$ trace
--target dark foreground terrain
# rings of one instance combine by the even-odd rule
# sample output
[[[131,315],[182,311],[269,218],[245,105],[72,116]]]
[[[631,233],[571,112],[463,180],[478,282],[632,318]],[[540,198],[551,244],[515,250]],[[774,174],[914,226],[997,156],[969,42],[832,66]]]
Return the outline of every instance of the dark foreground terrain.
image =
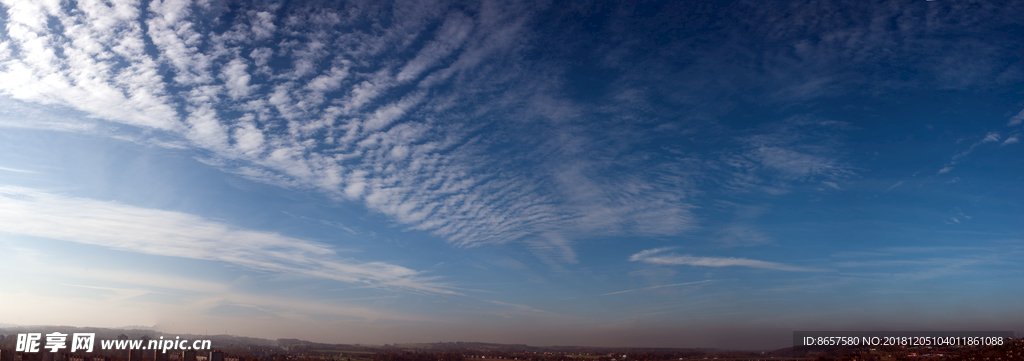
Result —
[[[516,344],[501,344],[470,342],[371,345],[318,343],[294,339],[271,340],[227,335],[171,335],[144,329],[118,329],[55,327],[20,328],[0,328],[0,361],[481,361],[488,360],[543,361],[647,361],[670,360],[749,360],[780,361],[786,360],[895,361],[934,360],[993,361],[1024,361],[1024,339],[1009,339],[1003,346],[969,347],[852,347],[828,349],[788,348],[761,352],[684,348],[638,348],[616,347],[562,346],[541,347]],[[45,350],[35,353],[16,352],[17,333],[42,332],[68,333],[83,332],[96,333],[96,340],[138,339],[149,340],[163,336],[212,341],[212,349],[191,352],[177,350],[164,352],[149,350],[99,350],[89,353],[51,353]]]

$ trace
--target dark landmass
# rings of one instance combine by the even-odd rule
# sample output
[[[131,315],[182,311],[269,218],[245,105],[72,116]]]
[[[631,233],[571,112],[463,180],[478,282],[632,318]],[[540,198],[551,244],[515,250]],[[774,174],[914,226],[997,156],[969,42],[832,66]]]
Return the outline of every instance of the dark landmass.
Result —
[[[148,328],[81,328],[57,326],[34,326],[28,327],[5,325],[0,328],[0,361],[484,361],[489,359],[507,361],[645,361],[694,360],[823,361],[829,360],[848,361],[919,361],[932,360],[979,361],[1024,361],[1024,339],[1011,339],[1003,346],[951,347],[846,347],[826,349],[806,347],[792,347],[763,352],[735,351],[706,348],[662,348],[571,346],[537,346],[473,342],[452,342],[374,345],[320,343],[296,339],[282,339],[274,340],[228,335],[165,334]],[[97,342],[95,352],[53,353],[43,349],[36,353],[16,352],[17,334],[30,332],[51,333],[95,333]],[[162,336],[168,339],[178,337],[189,340],[212,340],[211,350],[201,350],[188,355],[182,350],[167,351],[165,356],[161,351],[147,350],[100,350],[99,340],[153,340]]]

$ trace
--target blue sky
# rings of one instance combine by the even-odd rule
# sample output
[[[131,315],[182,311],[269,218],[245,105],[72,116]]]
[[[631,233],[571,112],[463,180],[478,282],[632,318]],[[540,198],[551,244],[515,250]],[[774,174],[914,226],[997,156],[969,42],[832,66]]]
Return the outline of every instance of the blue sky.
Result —
[[[59,1],[2,1],[0,5],[0,285],[2,323],[86,326],[148,325],[167,332],[203,332],[348,343],[474,341],[557,345],[720,347],[756,349],[786,347],[793,330],[1023,330],[1024,168],[1020,138],[1024,132],[1024,5],[1011,1],[743,2],[379,2]]]

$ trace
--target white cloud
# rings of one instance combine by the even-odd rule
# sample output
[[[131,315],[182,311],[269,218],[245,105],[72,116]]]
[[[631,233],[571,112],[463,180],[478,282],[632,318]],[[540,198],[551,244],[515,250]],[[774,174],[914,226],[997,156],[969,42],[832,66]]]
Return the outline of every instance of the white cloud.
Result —
[[[434,66],[438,60],[448,56],[466,40],[473,27],[472,21],[460,13],[450,14],[447,20],[438,32],[436,40],[423,48],[415,58],[405,65],[395,78],[399,82],[406,82],[415,79],[428,68]]]
[[[382,95],[383,92],[392,86],[389,73],[390,72],[385,69],[374,74],[372,78],[359,83],[353,86],[349,93],[348,99],[342,103],[342,108],[344,113],[349,114],[355,113],[368,103]]]
[[[1021,125],[1024,120],[1024,110],[1021,110],[1019,113],[1012,117],[1010,119],[1007,124],[1007,126],[1015,127],[1016,126]]]
[[[672,235],[694,227],[696,221],[687,202],[689,175],[671,160],[655,165],[608,165],[599,158],[581,160],[596,141],[535,132],[518,136],[519,127],[533,127],[507,119],[577,119],[587,109],[553,95],[558,91],[542,77],[533,77],[515,65],[521,57],[532,9],[519,9],[510,14],[496,7],[475,15],[442,11],[437,6],[395,10],[396,21],[369,32],[355,26],[381,14],[358,9],[281,12],[276,7],[254,9],[228,23],[209,24],[219,10],[184,0],[157,0],[144,9],[134,2],[83,2],[66,5],[8,1],[8,36],[0,47],[0,93],[35,104],[67,106],[99,119],[138,126],[142,135],[109,135],[139,142],[204,150],[203,162],[227,171],[278,186],[319,190],[327,195],[359,201],[404,227],[426,231],[461,247],[533,239],[539,252],[552,252],[560,262],[574,262],[573,240],[588,234]],[[797,149],[788,159],[770,156],[784,152],[766,148],[765,164],[802,177],[815,177],[842,167],[830,157]],[[495,124],[531,143],[525,153],[491,152],[490,146],[519,140],[480,130]],[[532,147],[546,142],[562,153],[552,156]],[[53,17],[64,26],[47,27]],[[636,172],[617,172],[619,166],[628,167]],[[150,129],[164,130],[157,139]]]
[[[688,255],[666,254],[660,254],[668,248],[659,248],[643,251],[635,254],[628,259],[631,261],[637,261],[651,264],[672,266],[685,265],[707,267],[735,267],[733,266],[788,271],[813,272],[819,272],[823,270],[813,268],[799,267],[787,265],[779,263],[741,258],[696,257]]]
[[[887,188],[885,192],[891,191],[892,190],[900,186],[905,182],[903,181],[899,181]]]
[[[43,292],[29,288],[0,294],[7,300],[20,300],[17,311],[0,311],[0,317],[19,320],[29,324],[60,324],[76,326],[104,326],[119,327],[129,324],[167,326],[162,322],[172,319],[187,331],[190,327],[181,325],[182,322],[209,321],[211,317],[222,323],[228,315],[216,311],[224,305],[248,307],[286,318],[303,317],[321,317],[325,315],[341,315],[372,322],[379,319],[424,321],[423,317],[404,315],[400,312],[378,310],[351,304],[346,304],[346,300],[310,298],[290,291],[286,297],[276,293],[251,294],[238,289],[252,277],[243,276],[230,282],[211,281],[209,276],[195,277],[118,268],[118,264],[98,264],[94,262],[84,262],[72,254],[56,254],[27,247],[6,247],[0,244],[9,259],[0,264],[0,272],[20,272],[26,269],[37,270],[27,277],[38,277],[38,283],[48,285]],[[134,296],[157,295],[175,300],[174,304]],[[101,292],[78,292],[73,288],[105,291]],[[60,297],[45,296],[56,292]],[[195,315],[191,321],[187,315]]]
[[[274,14],[266,11],[261,11],[255,13],[251,20],[252,26],[252,31],[257,39],[267,39],[272,37],[276,27],[274,23]]]
[[[268,63],[273,54],[273,50],[269,48],[264,47],[260,47],[253,50],[249,55],[253,59],[255,64],[260,67],[267,66]]]
[[[1019,140],[1017,136],[1013,136],[1006,139],[1002,144],[1003,146],[1017,143],[1020,141]]]
[[[73,107],[95,116],[129,124],[166,130],[180,130],[176,112],[170,105],[157,71],[158,65],[145,53],[141,27],[135,20],[136,8],[128,4],[117,3],[112,9],[101,4],[83,3],[82,11],[68,14],[60,7],[30,2],[4,2],[8,7],[7,34],[9,38],[4,47],[16,49],[18,56],[0,60],[0,91],[14,98],[44,104],[53,104]],[[52,33],[46,25],[49,17],[57,18],[66,33]],[[120,59],[127,60],[128,66],[119,66]]]
[[[248,97],[251,91],[250,83],[251,77],[246,71],[248,66],[242,58],[236,58],[223,67],[222,74],[225,80],[225,84],[228,89],[228,94],[234,99],[238,99]]]
[[[363,129],[368,132],[373,132],[384,128],[402,117],[414,107],[422,101],[425,95],[423,92],[417,92],[406,97],[397,102],[380,107],[372,113],[364,123]]]
[[[204,38],[203,34],[196,31],[196,25],[189,20],[192,14],[190,9],[191,1],[187,0],[154,0],[149,5],[152,14],[147,21],[149,35],[153,42],[161,51],[161,58],[166,59],[176,70],[175,80],[182,85],[195,85],[209,83],[214,79],[209,72],[209,68],[213,59],[207,54],[200,52],[198,48]]]
[[[165,256],[225,262],[251,269],[324,278],[346,282],[432,293],[455,293],[411,269],[381,262],[358,263],[341,259],[330,246],[272,233],[240,229],[189,214],[135,207],[117,203],[61,196],[24,188],[2,187],[0,191],[0,227],[4,232],[107,247],[118,250]]]
[[[833,160],[823,157],[799,152],[779,147],[761,147],[753,151],[755,156],[764,166],[772,168],[781,172],[787,177],[798,179],[803,179],[809,176],[820,174],[826,174],[836,167]]]
[[[239,126],[234,129],[233,139],[235,139],[235,146],[238,151],[249,156],[255,156],[262,152],[264,143],[266,138],[262,131],[258,129],[252,120],[252,115],[243,118]]]
[[[824,181],[822,183],[828,186],[837,190],[843,190],[839,185],[834,182]]]
[[[955,169],[951,166],[945,166],[938,171],[937,174],[944,174],[948,173],[952,170]]]
[[[663,248],[658,248],[647,250],[642,251],[635,254],[630,257],[628,261],[641,261],[655,254],[674,249],[677,247],[661,247]]]
[[[224,125],[220,122],[215,110],[209,105],[204,105],[200,107],[191,109],[190,114],[187,120],[189,126],[188,137],[199,146],[207,149],[216,150],[223,150],[227,148],[228,140],[227,130]]]
[[[995,142],[999,141],[1001,137],[998,133],[993,132],[989,132],[983,140],[981,141],[982,143]]]
[[[322,93],[336,90],[340,87],[341,81],[349,75],[348,68],[344,68],[332,67],[329,71],[311,80],[306,86],[311,90],[322,94]]]

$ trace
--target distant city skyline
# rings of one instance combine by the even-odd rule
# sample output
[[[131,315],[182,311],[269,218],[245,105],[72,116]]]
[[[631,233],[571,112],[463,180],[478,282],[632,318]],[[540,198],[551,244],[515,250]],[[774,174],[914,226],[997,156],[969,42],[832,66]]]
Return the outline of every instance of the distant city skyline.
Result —
[[[1024,3],[1010,1],[548,2],[515,1],[277,2],[86,0],[75,2],[0,0],[0,274],[0,324],[106,327],[142,325],[171,333],[222,333],[271,339],[294,338],[327,343],[374,344],[462,341],[512,344],[773,349],[787,346],[794,330],[1024,330],[1024,144]]]

